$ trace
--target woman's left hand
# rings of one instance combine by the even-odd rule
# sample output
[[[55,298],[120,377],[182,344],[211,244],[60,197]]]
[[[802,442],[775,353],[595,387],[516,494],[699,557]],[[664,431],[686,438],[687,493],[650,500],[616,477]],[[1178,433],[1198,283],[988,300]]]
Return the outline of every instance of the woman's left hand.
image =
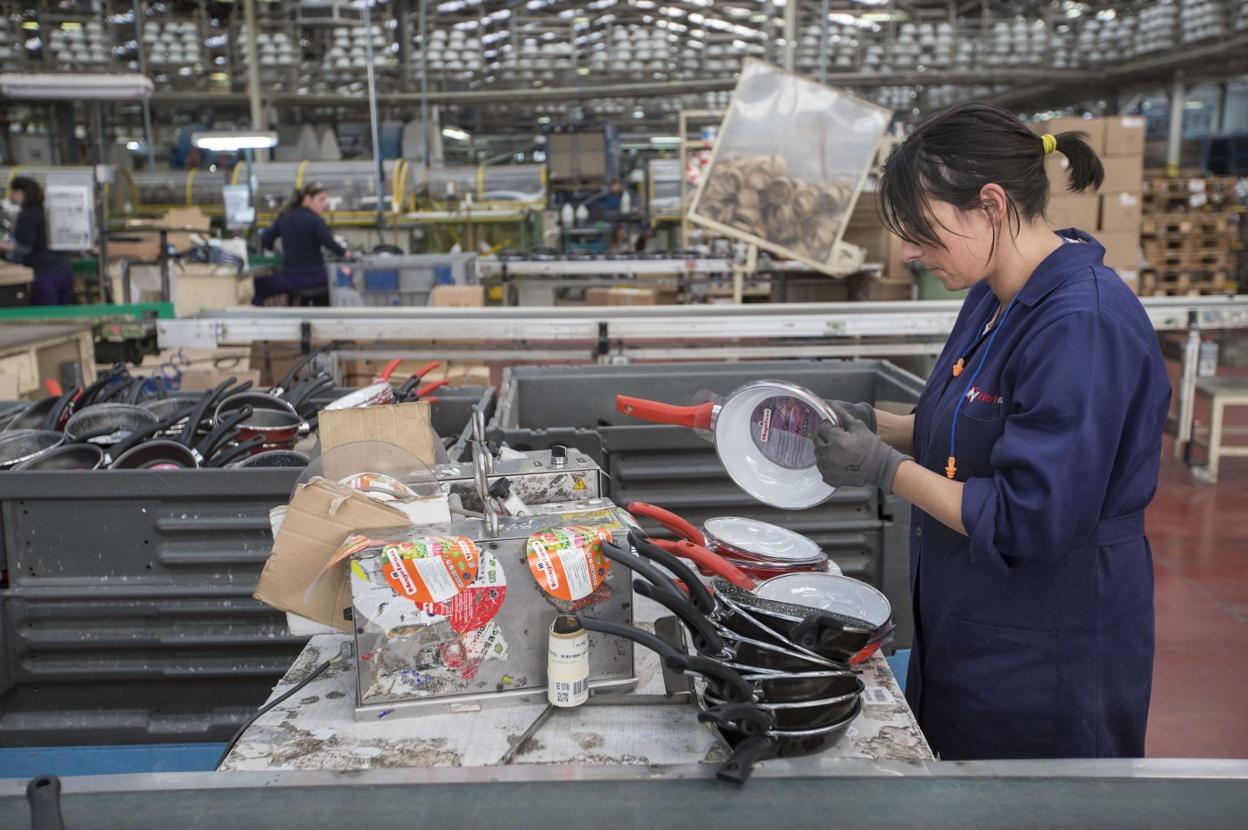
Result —
[[[898,466],[908,457],[887,444],[866,425],[838,403],[831,403],[831,407],[839,420],[836,426],[823,422],[815,439],[816,464],[824,481],[833,486],[856,486],[875,485],[890,493]]]

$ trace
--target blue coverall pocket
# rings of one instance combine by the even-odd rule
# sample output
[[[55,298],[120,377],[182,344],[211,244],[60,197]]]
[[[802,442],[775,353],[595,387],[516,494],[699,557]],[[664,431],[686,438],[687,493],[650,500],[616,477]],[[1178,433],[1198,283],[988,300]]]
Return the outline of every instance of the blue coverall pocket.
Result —
[[[1058,720],[1058,691],[1060,687],[1060,635],[1055,631],[1016,628],[973,622],[950,616],[945,627],[947,674],[942,678],[933,678],[932,701],[941,712],[944,733],[958,736],[965,744],[981,745],[995,756],[1044,754],[1054,743]]]

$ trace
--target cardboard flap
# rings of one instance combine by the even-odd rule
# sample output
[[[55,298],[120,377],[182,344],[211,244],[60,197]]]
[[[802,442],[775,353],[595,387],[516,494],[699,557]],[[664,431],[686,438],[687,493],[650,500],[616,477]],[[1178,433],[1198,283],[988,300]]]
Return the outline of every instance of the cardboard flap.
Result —
[[[280,610],[292,612],[347,632],[353,628],[342,612],[351,606],[349,585],[346,579],[349,565],[346,561],[340,562],[319,580],[310,594],[304,595],[346,537],[356,529],[409,523],[404,512],[369,498],[361,493],[321,478],[316,478],[299,488],[287,509],[271,553],[258,580],[253,597]]]

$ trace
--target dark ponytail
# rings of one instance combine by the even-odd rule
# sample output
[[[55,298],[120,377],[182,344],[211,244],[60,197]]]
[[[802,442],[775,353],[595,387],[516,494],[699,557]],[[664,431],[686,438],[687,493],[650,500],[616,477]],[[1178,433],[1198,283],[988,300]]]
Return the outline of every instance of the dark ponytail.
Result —
[[[1056,134],[1056,152],[1062,154],[1069,163],[1067,170],[1067,192],[1080,192],[1099,189],[1104,179],[1104,169],[1101,161],[1086,141],[1088,137],[1084,132],[1075,131]]]
[[[304,188],[296,188],[282,208],[280,214],[285,214],[293,210],[302,205],[305,195]]]
[[[326,191],[328,188],[322,184],[318,183],[314,183],[301,188],[297,188],[293,191],[291,196],[283,206],[281,213],[284,214],[301,206],[305,199]]]
[[[985,185],[997,183],[1007,195],[1006,222],[1013,237],[1022,224],[1044,216],[1050,189],[1045,167],[1046,149],[1044,140],[1006,109],[982,103],[960,104],[924,122],[890,154],[880,179],[878,204],[882,221],[892,233],[913,244],[942,247],[931,202],[944,201],[963,211],[983,209],[981,190]],[[1069,190],[1078,191],[1099,187],[1105,175],[1100,161],[1079,132],[1067,132],[1056,136],[1056,150],[1069,159]],[[994,225],[993,250],[998,232]]]

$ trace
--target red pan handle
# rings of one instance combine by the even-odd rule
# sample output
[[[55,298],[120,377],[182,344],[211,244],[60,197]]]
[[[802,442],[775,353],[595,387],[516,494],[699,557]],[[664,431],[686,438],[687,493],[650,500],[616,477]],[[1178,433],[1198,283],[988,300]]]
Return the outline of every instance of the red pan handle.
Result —
[[[655,520],[668,530],[696,545],[706,547],[705,536],[693,525],[681,517],[664,509],[648,503],[636,501],[628,504],[626,508],[629,513],[639,517],[645,517]]]
[[[387,363],[378,377],[380,381],[388,381],[390,377],[397,368],[402,362],[402,358],[396,358]]]
[[[642,420],[657,423],[688,427],[694,429],[710,430],[713,412],[715,404],[711,402],[693,406],[678,406],[617,394],[616,407],[618,411]]]
[[[423,379],[428,374],[438,367],[440,365],[438,361],[433,361],[419,368],[414,374],[415,377]]]
[[[651,539],[652,543],[674,555],[690,560],[703,569],[723,578],[744,590],[753,591],[757,586],[758,582],[726,560],[704,547],[692,543],[686,540],[674,541]]]
[[[422,398],[431,392],[446,386],[450,383],[449,379],[443,378],[424,385],[418,388],[416,393],[418,397]]]

